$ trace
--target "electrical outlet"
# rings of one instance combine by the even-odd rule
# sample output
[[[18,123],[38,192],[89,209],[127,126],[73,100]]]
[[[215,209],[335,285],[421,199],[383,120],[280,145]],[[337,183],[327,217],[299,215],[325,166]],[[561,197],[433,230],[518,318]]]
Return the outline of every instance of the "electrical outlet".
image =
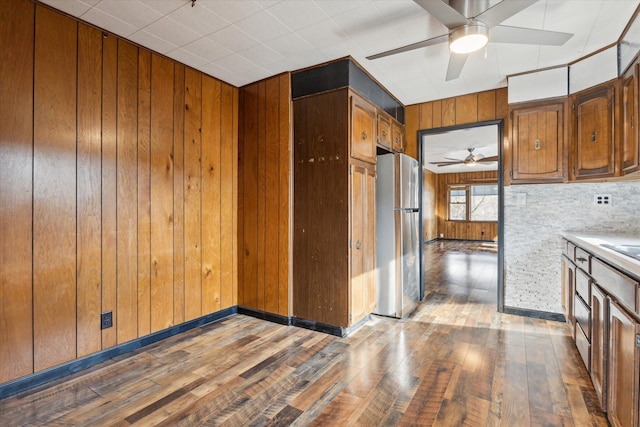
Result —
[[[107,311],[109,312],[105,312],[101,313],[101,329],[105,329],[109,328],[113,326],[112,311]]]
[[[612,202],[612,196],[607,194],[598,194],[594,195],[594,205],[597,206],[611,206]]]

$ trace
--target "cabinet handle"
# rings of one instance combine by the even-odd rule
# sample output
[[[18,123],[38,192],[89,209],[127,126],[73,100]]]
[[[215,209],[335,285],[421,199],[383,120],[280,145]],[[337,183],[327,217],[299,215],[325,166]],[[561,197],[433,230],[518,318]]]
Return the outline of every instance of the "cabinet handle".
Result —
[[[387,134],[386,130],[383,129],[382,132],[382,136],[385,137],[387,136]]]
[[[597,131],[593,131],[592,135],[591,136],[592,142],[596,142],[597,138]]]
[[[578,257],[577,259],[576,257],[576,261],[582,262],[586,262],[587,260],[587,259],[582,257]]]
[[[363,130],[361,134],[361,138],[362,140],[366,140],[367,138],[367,134],[365,130]]]
[[[538,139],[536,139],[534,144],[534,148],[535,150],[539,150],[541,145],[540,140]]]
[[[361,242],[359,239],[356,243],[356,249],[359,249],[357,250],[361,249]]]

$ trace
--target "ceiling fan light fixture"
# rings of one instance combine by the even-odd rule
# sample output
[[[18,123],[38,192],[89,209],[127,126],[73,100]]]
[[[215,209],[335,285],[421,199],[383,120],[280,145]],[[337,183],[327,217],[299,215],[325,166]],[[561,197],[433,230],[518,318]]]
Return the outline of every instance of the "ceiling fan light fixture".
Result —
[[[484,47],[488,41],[488,27],[481,23],[475,22],[475,23],[466,25],[456,29],[450,33],[449,40],[450,51],[457,54],[467,54],[478,50]]]

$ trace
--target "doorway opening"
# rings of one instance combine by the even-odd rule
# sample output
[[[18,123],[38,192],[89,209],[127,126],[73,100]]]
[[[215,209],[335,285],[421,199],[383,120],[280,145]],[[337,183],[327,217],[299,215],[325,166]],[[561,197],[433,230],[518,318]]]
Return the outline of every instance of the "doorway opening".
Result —
[[[441,239],[475,241],[497,241],[497,311],[502,312],[504,308],[504,175],[503,148],[504,124],[502,119],[483,122],[418,131],[418,157],[421,176],[419,193],[421,210],[420,229],[420,255],[422,262],[420,282],[420,298],[425,299],[425,271],[430,268],[425,245]],[[492,202],[497,193],[497,212],[493,212]]]

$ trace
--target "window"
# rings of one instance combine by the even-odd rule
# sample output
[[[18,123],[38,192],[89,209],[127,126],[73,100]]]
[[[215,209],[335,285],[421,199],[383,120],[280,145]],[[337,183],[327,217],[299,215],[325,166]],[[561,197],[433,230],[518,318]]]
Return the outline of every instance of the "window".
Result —
[[[449,194],[449,220],[458,220],[463,221],[467,219],[467,204],[466,187],[450,187]]]
[[[495,185],[453,185],[449,186],[449,220],[456,221],[497,221],[498,215],[498,187]]]

